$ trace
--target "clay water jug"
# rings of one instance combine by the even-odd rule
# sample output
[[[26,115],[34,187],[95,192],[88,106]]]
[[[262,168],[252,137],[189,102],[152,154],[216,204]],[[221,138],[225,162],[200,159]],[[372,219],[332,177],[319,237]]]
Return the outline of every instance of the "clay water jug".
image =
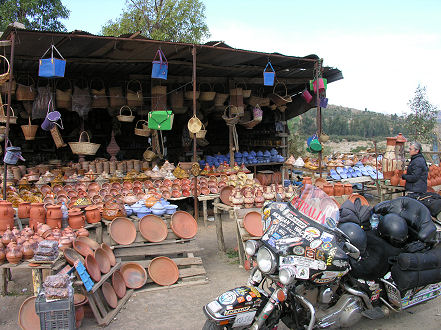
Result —
[[[351,195],[353,191],[352,186],[351,184],[347,183],[348,184],[344,184],[344,195]]]
[[[399,171],[398,169],[394,171],[394,175],[390,178],[390,184],[394,186],[398,186],[401,178],[399,175]]]
[[[9,226],[11,229],[14,225],[14,210],[12,207],[12,203],[11,203],[7,201],[1,201],[0,204],[0,234],[3,234]]]
[[[344,187],[342,183],[335,183],[334,186],[334,196],[342,196],[344,192]]]
[[[74,229],[79,229],[85,226],[85,217],[80,209],[72,209],[68,211],[69,216],[68,221],[70,227]]]
[[[29,218],[30,214],[31,203],[29,202],[20,202],[18,206],[18,214],[17,214],[20,219],[22,219]]]
[[[45,208],[47,209],[46,222],[51,228],[54,228],[61,227],[62,216],[61,205],[49,205]]]
[[[86,219],[88,223],[96,223],[100,221],[101,221],[101,214],[99,209],[98,206],[94,205],[91,205],[85,208],[85,213]]]
[[[46,211],[43,203],[31,203],[30,214],[29,218],[30,218],[29,222],[29,226],[33,229],[35,230],[37,228],[37,224],[40,223],[45,223],[46,213]]]
[[[34,256],[34,252],[30,243],[28,242],[24,242],[22,248],[23,252],[23,258],[26,260],[30,259]]]
[[[334,194],[334,188],[332,184],[328,183],[325,183],[323,187],[323,191],[329,196],[333,196]]]

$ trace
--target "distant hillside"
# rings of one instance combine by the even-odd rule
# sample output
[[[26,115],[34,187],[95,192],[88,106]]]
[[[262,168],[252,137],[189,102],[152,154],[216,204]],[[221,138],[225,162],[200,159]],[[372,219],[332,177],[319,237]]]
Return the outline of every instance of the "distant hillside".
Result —
[[[331,136],[332,140],[345,138],[350,140],[380,138],[392,135],[396,135],[400,132],[406,135],[404,127],[404,118],[395,114],[393,115],[384,114],[371,111],[354,109],[341,106],[329,105],[327,109],[322,109],[322,118],[323,132]],[[303,136],[309,136],[313,134],[317,131],[316,124],[316,109],[312,109],[304,114],[291,120],[289,125],[291,133]]]

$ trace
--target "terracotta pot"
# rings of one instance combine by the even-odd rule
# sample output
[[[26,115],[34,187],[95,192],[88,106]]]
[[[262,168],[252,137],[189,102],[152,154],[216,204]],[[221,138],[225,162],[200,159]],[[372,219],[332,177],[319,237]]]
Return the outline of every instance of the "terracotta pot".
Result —
[[[34,256],[34,252],[30,243],[28,242],[24,242],[23,245],[23,259],[27,260],[32,258]]]
[[[351,184],[347,183],[348,184],[344,184],[344,195],[351,195],[353,191],[352,186]]]
[[[334,194],[334,186],[332,184],[328,183],[323,185],[323,190],[328,196],[333,196]]]
[[[6,257],[6,254],[4,248],[0,248],[0,263],[1,265],[4,261]]]
[[[36,229],[38,223],[45,223],[46,214],[46,210],[44,208],[44,204],[42,203],[31,203],[29,224],[31,228]]]
[[[6,230],[8,226],[13,227],[14,225],[14,215],[15,213],[11,203],[7,201],[1,201],[0,206],[0,234],[3,234]]]
[[[74,209],[69,211],[69,215],[68,222],[70,227],[74,229],[79,229],[85,226],[85,217],[82,213],[82,211],[78,209],[79,210],[77,210]]]
[[[18,264],[22,258],[23,255],[20,249],[16,246],[11,248],[10,248],[8,252],[6,254],[6,258],[10,264]]]
[[[390,184],[394,186],[398,186],[401,178],[399,175],[399,171],[395,169],[394,174],[390,179]]]
[[[342,183],[335,183],[334,186],[334,196],[342,196],[344,193],[344,187]]]
[[[89,235],[89,234],[88,230],[82,227],[83,228],[80,228],[77,232],[77,236],[80,237],[88,237]]]
[[[46,223],[52,228],[60,228],[61,226],[62,216],[61,205],[50,205],[46,207],[47,211],[46,216]]]
[[[20,219],[29,218],[30,214],[31,203],[29,202],[20,202],[18,206],[18,210],[17,214]]]
[[[312,178],[310,177],[303,177],[302,183],[304,184],[302,185],[311,184],[312,184]]]
[[[1,239],[2,244],[6,246],[7,245],[12,241],[15,240],[15,237],[10,229],[10,228],[9,224],[3,234],[2,238]]]
[[[99,209],[98,206],[94,205],[92,205],[85,208],[85,213],[86,219],[88,223],[96,223],[101,221],[101,214]]]

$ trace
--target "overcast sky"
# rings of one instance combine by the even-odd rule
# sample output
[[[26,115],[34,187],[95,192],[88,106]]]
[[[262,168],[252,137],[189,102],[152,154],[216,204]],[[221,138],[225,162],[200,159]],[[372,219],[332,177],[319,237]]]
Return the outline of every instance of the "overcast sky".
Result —
[[[265,52],[277,52],[288,55],[301,56],[316,54],[324,59],[324,65],[339,68],[343,73],[344,79],[329,85],[327,92],[329,103],[361,109],[366,109],[378,112],[403,114],[409,111],[407,104],[419,83],[427,88],[429,102],[441,108],[441,68],[439,63],[441,56],[441,0],[421,0],[417,1],[401,0],[373,0],[367,1],[333,0],[300,1],[294,0],[203,0],[206,6],[207,23],[211,33],[211,40],[223,40],[232,47]],[[125,5],[125,0],[88,1],[84,0],[67,1],[63,0],[64,5],[71,10],[70,19],[64,22],[68,30],[80,29],[95,34],[99,33],[103,24],[109,19],[118,17]]]

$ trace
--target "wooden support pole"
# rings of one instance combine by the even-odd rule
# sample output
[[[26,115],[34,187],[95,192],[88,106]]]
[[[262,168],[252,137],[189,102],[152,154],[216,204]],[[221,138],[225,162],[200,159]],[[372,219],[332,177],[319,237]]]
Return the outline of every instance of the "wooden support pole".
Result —
[[[193,63],[193,80],[192,78],[193,86],[193,116],[196,116],[196,47],[197,46],[193,45],[192,53]],[[195,175],[194,180],[194,185],[195,189],[194,194],[194,217],[197,221],[199,217],[197,193],[196,194],[197,184],[197,178]],[[197,162],[197,143],[196,134],[194,134],[193,137],[193,162]]]

